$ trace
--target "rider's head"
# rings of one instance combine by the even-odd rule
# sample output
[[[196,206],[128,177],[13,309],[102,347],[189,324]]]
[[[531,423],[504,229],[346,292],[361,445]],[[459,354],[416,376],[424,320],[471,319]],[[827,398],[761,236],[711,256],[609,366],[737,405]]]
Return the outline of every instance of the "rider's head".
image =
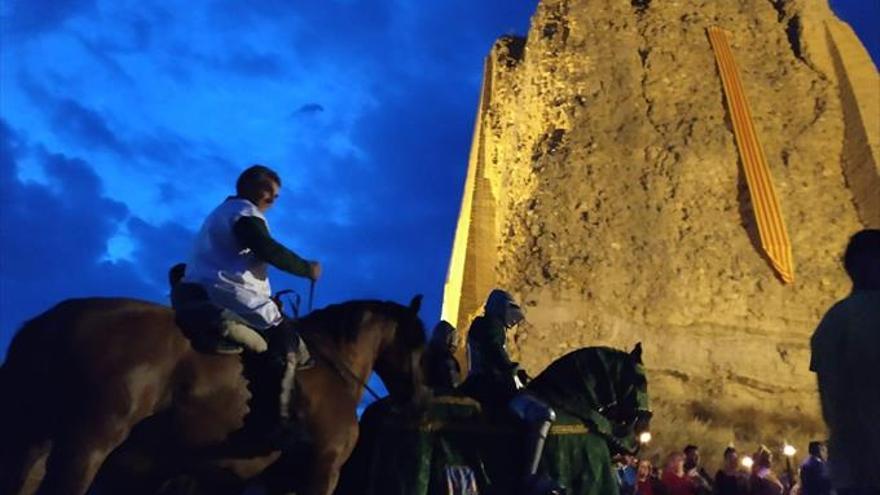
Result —
[[[274,203],[278,197],[278,193],[281,185],[281,180],[277,173],[269,168],[262,165],[253,165],[241,173],[236,183],[236,188],[237,196],[248,200],[255,204],[261,212],[267,211]]]
[[[495,289],[490,293],[485,306],[485,313],[487,317],[494,318],[500,320],[505,327],[509,328],[517,324],[522,321],[524,317],[521,307],[517,304],[509,293],[500,289]]]
[[[851,237],[844,256],[844,265],[847,272],[852,279],[854,288],[862,290],[875,290],[880,289],[880,229],[864,229]]]
[[[457,333],[455,328],[448,322],[442,319],[435,327],[432,333],[430,344],[433,347],[437,350],[447,350],[454,353],[457,348]]]

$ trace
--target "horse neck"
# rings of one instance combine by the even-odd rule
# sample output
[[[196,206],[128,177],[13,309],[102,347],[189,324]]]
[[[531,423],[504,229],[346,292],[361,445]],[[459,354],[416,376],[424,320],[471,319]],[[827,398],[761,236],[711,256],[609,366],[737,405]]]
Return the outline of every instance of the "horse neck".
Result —
[[[345,374],[351,371],[362,384],[367,382],[381,353],[388,344],[393,327],[393,323],[384,319],[374,318],[365,323],[355,339],[349,340],[341,339],[334,342],[329,339],[324,340],[324,345],[320,346],[324,352],[330,351],[327,357],[332,361],[336,361],[335,366],[340,366],[344,369],[338,370]],[[354,384],[356,388],[360,389],[360,384]]]

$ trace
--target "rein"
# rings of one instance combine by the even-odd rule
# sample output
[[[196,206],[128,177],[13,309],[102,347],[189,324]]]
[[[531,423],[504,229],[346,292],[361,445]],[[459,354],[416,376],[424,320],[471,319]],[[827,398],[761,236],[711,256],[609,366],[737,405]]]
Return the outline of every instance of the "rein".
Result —
[[[318,347],[313,345],[307,341],[308,346],[318,358],[322,360],[332,368],[343,380],[350,379],[357,385],[362,387],[377,401],[381,398],[368,384],[367,382],[361,379],[346,365],[331,358],[321,351]],[[308,303],[308,313],[312,313],[316,281],[311,278],[310,285]],[[304,340],[305,336],[301,335]]]
[[[350,380],[362,387],[377,401],[381,398],[368,384],[367,382],[361,379],[346,365],[333,359],[323,352],[316,346],[309,342],[304,335],[300,334],[301,338],[306,341],[312,353],[321,360],[330,366],[343,381]]]

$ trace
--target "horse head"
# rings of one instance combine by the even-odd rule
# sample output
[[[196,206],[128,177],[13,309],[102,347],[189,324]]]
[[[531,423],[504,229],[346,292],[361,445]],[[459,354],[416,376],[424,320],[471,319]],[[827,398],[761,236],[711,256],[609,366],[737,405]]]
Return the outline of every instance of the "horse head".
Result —
[[[408,306],[396,305],[390,315],[394,324],[387,327],[381,343],[374,369],[388,389],[391,396],[404,402],[420,402],[427,398],[428,390],[424,383],[422,357],[426,342],[426,330],[418,314],[421,305],[422,295],[416,295]]]
[[[589,347],[576,350],[558,359],[549,366],[529,384],[528,389],[554,407],[580,418],[596,432],[606,438],[612,450],[627,453],[634,453],[638,447],[638,436],[648,428],[651,416],[645,371],[641,356],[641,345],[637,344],[631,353],[607,347]]]
[[[613,382],[615,400],[610,404],[599,411],[611,424],[614,438],[620,439],[621,450],[628,451],[634,451],[637,445],[633,443],[638,438],[640,434],[648,431],[652,414],[649,403],[647,388],[647,380],[642,359],[642,348],[641,343],[637,343],[631,352],[619,354],[617,373],[618,379]]]

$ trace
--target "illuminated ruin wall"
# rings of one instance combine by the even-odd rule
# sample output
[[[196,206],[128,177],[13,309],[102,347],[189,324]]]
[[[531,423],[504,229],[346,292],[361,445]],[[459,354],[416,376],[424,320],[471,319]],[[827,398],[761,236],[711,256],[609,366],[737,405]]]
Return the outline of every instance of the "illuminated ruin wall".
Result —
[[[510,337],[510,352],[534,374],[566,351],[593,344],[626,347],[642,341],[656,407],[658,441],[673,446],[692,434],[709,447],[730,442],[773,441],[777,434],[799,441],[822,433],[814,376],[808,371],[809,338],[824,311],[850,289],[839,259],[849,235],[866,226],[880,227],[880,80],[875,66],[851,29],[835,17],[824,0],[783,1],[756,0],[716,1],[542,0],[526,39],[504,38],[496,43],[487,59],[468,172],[444,298],[443,317],[464,330],[493,286],[509,289],[525,305],[528,321]],[[728,29],[757,132],[765,152],[791,242],[796,280],[786,285],[775,275],[760,247],[751,204],[716,63],[706,32],[711,25]]]

